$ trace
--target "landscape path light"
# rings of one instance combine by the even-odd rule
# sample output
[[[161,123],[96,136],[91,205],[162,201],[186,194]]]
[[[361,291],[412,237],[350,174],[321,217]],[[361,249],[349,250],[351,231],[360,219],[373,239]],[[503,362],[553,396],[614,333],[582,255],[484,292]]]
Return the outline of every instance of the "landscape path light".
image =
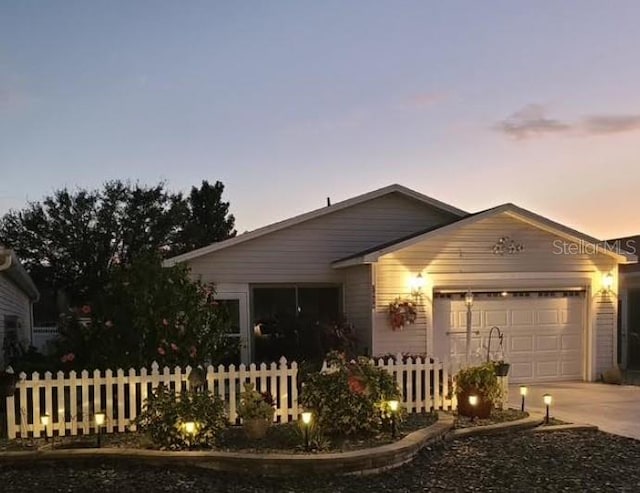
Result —
[[[309,452],[310,448],[309,431],[311,425],[312,419],[312,412],[306,411],[301,414],[304,431],[305,450]]]
[[[550,406],[552,402],[552,395],[547,393],[543,395],[543,401],[546,407],[545,424],[549,424],[550,418]]]
[[[521,411],[524,412],[525,410],[525,399],[528,392],[528,387],[524,385],[520,385],[521,405]]]
[[[97,447],[101,449],[101,438],[102,428],[104,425],[106,420],[106,416],[104,412],[99,412],[95,413],[94,418],[96,424],[97,432]]]
[[[40,422],[43,427],[44,425],[45,441],[47,442],[49,441],[48,432],[48,427],[50,423],[50,418],[49,414],[44,414],[40,416]]]
[[[396,438],[397,432],[397,424],[396,417],[399,407],[399,400],[389,400],[388,404],[391,415],[391,427],[392,437]]]

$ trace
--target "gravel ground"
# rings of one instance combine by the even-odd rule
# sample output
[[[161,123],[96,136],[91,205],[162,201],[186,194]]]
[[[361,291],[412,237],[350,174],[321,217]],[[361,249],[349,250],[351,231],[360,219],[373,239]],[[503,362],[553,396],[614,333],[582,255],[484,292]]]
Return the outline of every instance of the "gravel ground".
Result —
[[[222,493],[289,492],[339,493],[376,492],[408,493],[429,491],[444,492],[466,491],[571,492],[593,491],[640,492],[640,442],[599,432],[588,431],[543,433],[521,433],[463,439],[427,448],[411,463],[389,472],[361,477],[318,477],[266,479],[191,469],[174,470],[167,468],[142,467],[123,464],[84,465],[78,464],[34,464],[18,468],[0,465],[0,491],[23,492],[149,492],[218,492]]]

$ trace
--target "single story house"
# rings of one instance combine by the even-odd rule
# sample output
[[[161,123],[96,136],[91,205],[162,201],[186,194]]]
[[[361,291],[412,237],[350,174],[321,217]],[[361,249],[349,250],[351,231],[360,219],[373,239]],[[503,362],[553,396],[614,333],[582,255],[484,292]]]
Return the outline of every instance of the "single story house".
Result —
[[[599,240],[509,203],[471,214],[400,185],[392,185],[168,259],[165,264],[187,263],[195,279],[216,283],[217,297],[233,309],[237,336],[243,341],[242,360],[259,361],[266,357],[261,345],[265,336],[274,338],[276,350],[287,347],[287,338],[278,338],[276,327],[285,320],[318,319],[343,313],[355,327],[359,351],[374,355],[397,353],[427,354],[438,359],[454,361],[468,358],[466,338],[467,316],[470,312],[472,358],[485,360],[490,329],[498,326],[503,335],[503,354],[491,356],[511,362],[511,382],[574,380],[596,380],[602,372],[616,364],[618,303],[612,286],[617,284],[619,265],[638,261],[634,254],[602,248]],[[398,328],[390,316],[391,303],[414,303],[414,321]],[[497,334],[494,330],[491,352],[497,349]]]
[[[0,245],[0,340],[2,344],[3,350],[0,356],[0,362],[4,363],[4,355],[12,351],[12,347],[17,343],[21,343],[26,346],[31,345],[33,322],[33,304],[39,299],[39,291],[13,251]]]
[[[634,370],[640,370],[640,264],[621,265],[619,271],[618,297],[619,303],[619,336],[620,340],[618,357],[623,368]],[[640,235],[607,241],[609,248],[618,249],[623,249],[636,255],[640,244]]]

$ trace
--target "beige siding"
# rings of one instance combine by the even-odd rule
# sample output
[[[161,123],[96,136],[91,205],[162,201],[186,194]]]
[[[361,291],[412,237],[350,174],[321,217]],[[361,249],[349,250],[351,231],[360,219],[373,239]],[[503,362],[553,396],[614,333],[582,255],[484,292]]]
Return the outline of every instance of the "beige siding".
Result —
[[[613,367],[616,363],[615,344],[617,321],[617,309],[613,299],[607,295],[599,294],[594,299],[594,308],[593,312],[594,316],[595,336],[595,376],[598,377],[605,371]]]
[[[333,261],[360,251],[417,231],[450,221],[453,216],[397,193],[393,193],[251,240],[204,256],[188,262],[194,275],[205,281],[221,283],[273,283],[284,282],[303,283],[326,282],[343,283],[344,273],[331,267]]]
[[[345,313],[347,320],[354,325],[358,342],[358,348],[360,353],[367,353],[372,351],[371,326],[372,300],[371,269],[370,265],[362,265],[345,269],[344,295],[345,301]]]
[[[18,335],[22,340],[29,341],[31,332],[30,298],[11,281],[6,276],[6,274],[0,272],[0,343],[4,340],[5,330],[5,316],[10,315],[17,316],[23,330]]]

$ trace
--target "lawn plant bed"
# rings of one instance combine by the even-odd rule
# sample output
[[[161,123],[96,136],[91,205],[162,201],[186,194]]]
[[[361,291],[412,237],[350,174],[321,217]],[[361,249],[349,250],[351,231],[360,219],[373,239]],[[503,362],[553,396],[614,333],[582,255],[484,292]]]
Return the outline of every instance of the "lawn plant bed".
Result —
[[[298,423],[275,424],[269,428],[265,437],[261,439],[248,439],[241,426],[230,426],[223,431],[218,441],[218,446],[212,450],[233,452],[280,453],[305,453],[302,432]],[[437,413],[417,413],[407,415],[398,428],[398,434],[395,439],[391,437],[390,429],[377,434],[363,435],[348,438],[342,437],[327,437],[322,439],[320,447],[313,447],[311,453],[322,453],[341,452],[382,446],[401,439],[409,433],[434,424],[437,420]],[[48,442],[41,438],[34,439],[30,438],[12,440],[0,439],[0,451],[29,451],[50,449],[53,443],[56,449],[76,449],[97,447],[97,435],[92,435],[56,437],[53,441],[50,437]],[[103,448],[120,448],[149,450],[158,449],[145,434],[134,432],[103,434],[101,440]]]
[[[461,416],[456,413],[455,428],[467,428],[485,426],[502,423],[514,421],[529,417],[529,413],[521,411],[517,409],[506,409],[502,410],[498,409],[493,409],[489,418],[483,418],[485,419]]]

